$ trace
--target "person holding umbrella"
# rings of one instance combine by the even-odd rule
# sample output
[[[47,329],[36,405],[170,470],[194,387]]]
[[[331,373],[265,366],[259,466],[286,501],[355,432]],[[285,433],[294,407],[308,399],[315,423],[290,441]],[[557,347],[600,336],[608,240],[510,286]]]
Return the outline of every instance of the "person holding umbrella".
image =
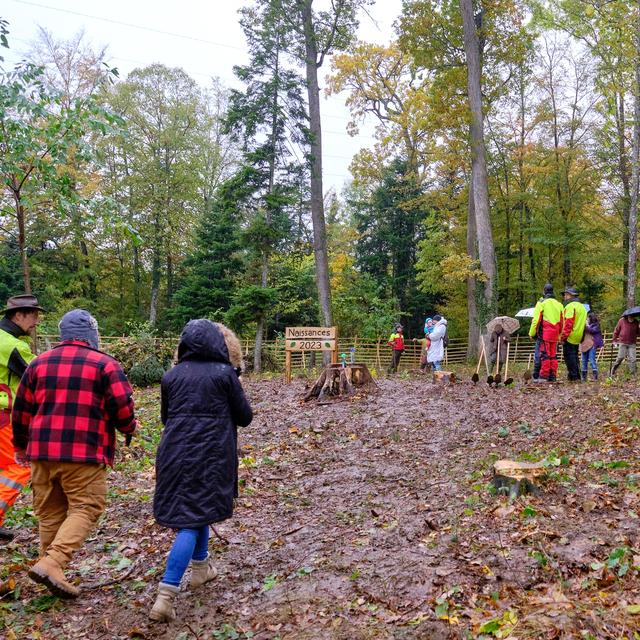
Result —
[[[487,325],[487,330],[490,336],[489,343],[489,361],[492,369],[497,364],[496,372],[500,373],[503,365],[506,361],[508,357],[508,344],[511,339],[511,334],[518,329],[520,324],[517,319],[506,316],[499,316],[490,321]]]
[[[570,382],[581,381],[579,363],[579,347],[584,335],[587,317],[587,311],[584,305],[578,298],[578,291],[572,287],[566,287],[563,291],[563,295],[565,303],[564,314],[564,322],[561,336],[561,340],[563,344],[563,354],[568,373],[568,379]]]
[[[612,340],[614,345],[618,344],[618,356],[612,368],[612,375],[626,358],[628,362],[628,367],[631,374],[635,375],[636,371],[636,344],[638,336],[640,332],[640,326],[638,322],[638,316],[640,316],[640,307],[636,306],[626,310],[622,315],[617,324],[614,330]]]

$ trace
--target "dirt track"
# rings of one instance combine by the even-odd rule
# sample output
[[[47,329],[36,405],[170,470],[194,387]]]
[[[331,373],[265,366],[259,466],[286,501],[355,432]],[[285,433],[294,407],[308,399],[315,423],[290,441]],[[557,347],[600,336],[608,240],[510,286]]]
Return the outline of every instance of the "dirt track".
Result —
[[[495,637],[554,638],[632,638],[640,616],[631,614],[640,602],[638,415],[637,387],[629,385],[592,385],[488,389],[484,384],[433,385],[424,378],[380,380],[378,393],[328,405],[301,404],[304,382],[259,381],[245,383],[256,413],[252,426],[241,431],[241,494],[234,518],[216,527],[220,578],[193,594],[182,593],[177,606],[180,621],[165,627],[147,622],[147,615],[172,534],[152,523],[150,497],[153,489],[152,442],[143,442],[124,453],[111,479],[111,504],[100,530],[73,564],[85,587],[114,578],[117,584],[91,589],[73,604],[50,603],[42,614],[28,608],[43,593],[19,572],[22,591],[4,615],[20,638],[246,638],[389,638],[434,638]],[[509,501],[489,489],[491,463],[502,457],[549,460],[550,475],[540,496]],[[148,434],[157,431],[157,389],[139,394],[140,413]],[[11,547],[21,554],[36,540],[35,530],[26,529]]]

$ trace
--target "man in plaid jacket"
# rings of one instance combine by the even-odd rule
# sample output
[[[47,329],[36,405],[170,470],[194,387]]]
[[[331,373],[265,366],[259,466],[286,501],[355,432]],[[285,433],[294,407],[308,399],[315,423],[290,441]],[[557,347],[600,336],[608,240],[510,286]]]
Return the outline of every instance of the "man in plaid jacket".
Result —
[[[39,521],[41,558],[28,572],[32,579],[47,586],[52,593],[64,598],[76,598],[80,590],[66,580],[63,571],[76,551],[87,538],[106,506],[106,465],[112,466],[115,452],[115,429],[130,436],[136,429],[131,387],[119,363],[99,350],[97,322],[87,311],[76,309],[64,315],[59,325],[61,344],[36,358],[27,368],[18,388],[12,415],[13,439],[17,462],[31,465],[34,509]]]

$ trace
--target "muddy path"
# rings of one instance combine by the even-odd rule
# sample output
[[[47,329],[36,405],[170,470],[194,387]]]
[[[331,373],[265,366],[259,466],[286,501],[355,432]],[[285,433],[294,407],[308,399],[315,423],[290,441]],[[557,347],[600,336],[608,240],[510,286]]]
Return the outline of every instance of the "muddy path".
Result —
[[[71,571],[85,590],[78,602],[61,603],[25,578],[24,565],[37,555],[35,530],[28,511],[29,495],[19,499],[24,526],[16,541],[3,549],[20,590],[2,598],[5,632],[17,638],[345,638],[631,638],[640,625],[640,467],[638,457],[639,389],[630,383],[542,386],[490,389],[484,384],[435,385],[422,378],[405,377],[379,380],[379,392],[327,405],[301,403],[305,382],[249,381],[245,384],[255,411],[254,423],[240,432],[241,490],[234,518],[216,526],[212,546],[221,575],[195,593],[183,592],[177,602],[178,620],[169,625],[150,624],[147,617],[173,534],[156,526],[151,515],[154,444],[158,437],[157,390],[140,391],[138,400],[145,438],[121,454],[110,480],[110,505],[97,533],[77,556]],[[490,482],[492,462],[500,458],[546,460],[550,471],[539,495],[510,500],[496,494]]]

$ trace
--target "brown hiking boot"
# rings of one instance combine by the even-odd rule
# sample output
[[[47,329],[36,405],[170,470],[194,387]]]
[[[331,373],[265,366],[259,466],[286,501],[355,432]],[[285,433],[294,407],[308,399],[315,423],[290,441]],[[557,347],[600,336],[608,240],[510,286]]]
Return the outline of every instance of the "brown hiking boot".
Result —
[[[14,531],[6,527],[2,526],[0,526],[0,540],[9,541],[13,540],[15,533]]]
[[[52,558],[45,556],[34,565],[28,572],[29,577],[36,582],[44,585],[55,595],[64,599],[72,599],[78,597],[80,590],[66,580],[61,567]]]

